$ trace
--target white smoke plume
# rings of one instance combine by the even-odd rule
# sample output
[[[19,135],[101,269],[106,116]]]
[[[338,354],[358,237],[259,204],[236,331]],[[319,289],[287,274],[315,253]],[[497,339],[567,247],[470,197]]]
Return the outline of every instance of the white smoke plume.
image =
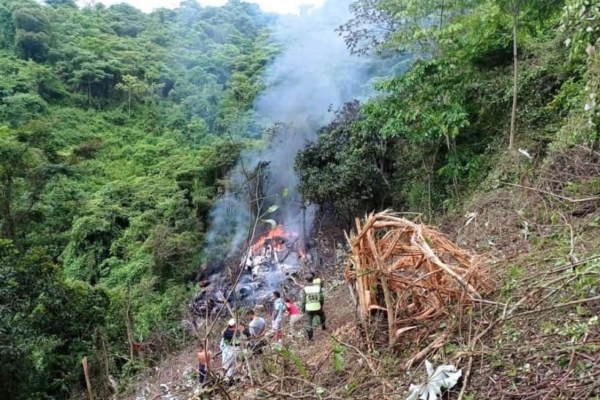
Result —
[[[328,0],[321,8],[305,8],[300,16],[281,16],[273,32],[273,39],[285,49],[266,70],[265,78],[268,88],[256,99],[254,110],[259,126],[268,127],[276,123],[283,124],[266,149],[244,153],[237,167],[233,170],[231,178],[235,182],[243,182],[246,173],[255,169],[260,162],[269,162],[269,184],[267,198],[280,206],[277,212],[264,218],[274,218],[287,229],[297,234],[307,234],[312,224],[314,209],[302,209],[299,195],[296,190],[297,177],[294,171],[294,159],[299,150],[303,149],[307,141],[315,139],[318,128],[328,123],[332,116],[331,111],[354,99],[365,99],[372,91],[372,79],[382,73],[389,73],[383,61],[351,55],[335,30],[351,18],[349,7],[353,0]],[[212,223],[206,239],[207,253],[214,253],[217,246],[229,256],[239,249],[247,237],[252,217],[248,211],[248,199],[238,194],[227,193],[214,207],[211,213]],[[217,242],[225,237],[231,238],[229,245]],[[284,199],[283,192],[289,193]]]

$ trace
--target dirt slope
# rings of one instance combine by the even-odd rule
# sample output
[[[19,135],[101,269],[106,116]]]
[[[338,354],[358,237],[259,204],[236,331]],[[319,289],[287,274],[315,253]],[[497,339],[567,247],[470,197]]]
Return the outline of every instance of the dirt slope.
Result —
[[[354,325],[354,309],[347,288],[340,278],[332,278],[325,281],[326,303],[325,307],[328,328],[325,332],[319,327],[315,327],[314,341],[309,343],[304,334],[293,337],[287,334],[284,340],[285,346],[293,350],[306,365],[308,369],[317,369],[332,353],[333,344],[329,337],[333,335],[337,337],[347,337],[355,332]],[[194,397],[194,393],[199,394],[199,387],[196,383],[196,345],[190,345],[187,349],[166,359],[158,366],[148,371],[134,384],[135,388],[134,392],[122,397],[129,400],[174,399],[182,400]],[[217,370],[220,366],[220,357],[217,357],[212,367]],[[217,346],[212,346],[212,352],[218,352]],[[228,388],[235,396],[236,388]],[[239,384],[242,391],[248,384]],[[226,319],[222,319],[221,325],[226,324]]]
[[[419,337],[403,336],[394,350],[382,346],[369,354],[360,334],[377,334],[378,324],[371,325],[366,332],[359,332],[354,319],[354,308],[347,288],[341,279],[341,267],[328,280],[326,309],[330,329],[324,333],[317,328],[315,342],[309,345],[305,339],[288,340],[285,352],[267,351],[264,355],[252,359],[253,380],[246,379],[229,389],[227,395],[215,395],[211,398],[338,399],[406,399],[409,384],[422,382],[426,378],[423,362],[426,357],[436,365],[450,363],[462,369],[464,377],[463,382],[443,396],[447,399],[600,399],[600,331],[598,320],[600,309],[600,236],[600,202],[594,192],[599,185],[600,155],[574,149],[549,160],[547,164],[534,171],[536,176],[515,186],[483,183],[482,187],[494,187],[465,203],[463,212],[446,217],[438,226],[461,246],[489,256],[489,277],[493,290],[471,309],[448,309],[443,320],[426,327],[427,334]],[[194,348],[190,348],[166,361],[161,367],[148,372],[139,384],[137,392],[146,391],[145,399],[200,399],[191,373],[195,368]],[[406,371],[403,362],[426,348],[443,333],[449,338]],[[161,395],[160,383],[168,384],[173,397]]]

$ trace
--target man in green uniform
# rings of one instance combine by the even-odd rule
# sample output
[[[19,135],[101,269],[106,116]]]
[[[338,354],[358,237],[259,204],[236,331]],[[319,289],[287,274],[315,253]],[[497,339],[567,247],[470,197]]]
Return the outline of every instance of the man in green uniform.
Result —
[[[313,274],[306,277],[308,285],[303,288],[302,295],[301,309],[306,315],[306,320],[307,324],[306,329],[309,341],[313,339],[313,320],[315,316],[319,317],[323,331],[326,330],[326,317],[323,310],[324,296],[320,285],[315,284]]]

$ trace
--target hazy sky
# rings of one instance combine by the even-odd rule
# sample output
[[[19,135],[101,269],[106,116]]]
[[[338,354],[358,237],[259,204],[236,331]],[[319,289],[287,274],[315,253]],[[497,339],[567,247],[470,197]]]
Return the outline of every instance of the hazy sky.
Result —
[[[259,4],[262,10],[269,12],[288,13],[297,13],[299,6],[304,4],[321,5],[325,0],[246,0],[246,1]],[[138,8],[148,12],[160,7],[177,7],[182,0],[98,0],[107,5],[116,4],[124,2],[131,4]],[[216,6],[225,4],[228,0],[197,0],[200,4]]]

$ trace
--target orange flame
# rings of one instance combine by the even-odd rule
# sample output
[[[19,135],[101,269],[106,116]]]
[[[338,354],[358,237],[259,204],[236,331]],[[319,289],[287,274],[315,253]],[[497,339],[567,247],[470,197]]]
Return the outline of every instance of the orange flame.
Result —
[[[294,236],[292,233],[285,231],[282,225],[280,223],[275,229],[271,229],[268,233],[260,237],[253,246],[254,253],[255,252],[259,251],[262,246],[264,246],[266,241],[271,240],[271,246],[278,251],[283,251],[283,244],[284,244],[282,239],[286,239]]]
[[[306,255],[305,246],[306,246],[305,239],[300,239],[302,240],[299,240],[297,248],[298,248],[298,254],[299,252],[300,259],[304,259],[305,255]]]

